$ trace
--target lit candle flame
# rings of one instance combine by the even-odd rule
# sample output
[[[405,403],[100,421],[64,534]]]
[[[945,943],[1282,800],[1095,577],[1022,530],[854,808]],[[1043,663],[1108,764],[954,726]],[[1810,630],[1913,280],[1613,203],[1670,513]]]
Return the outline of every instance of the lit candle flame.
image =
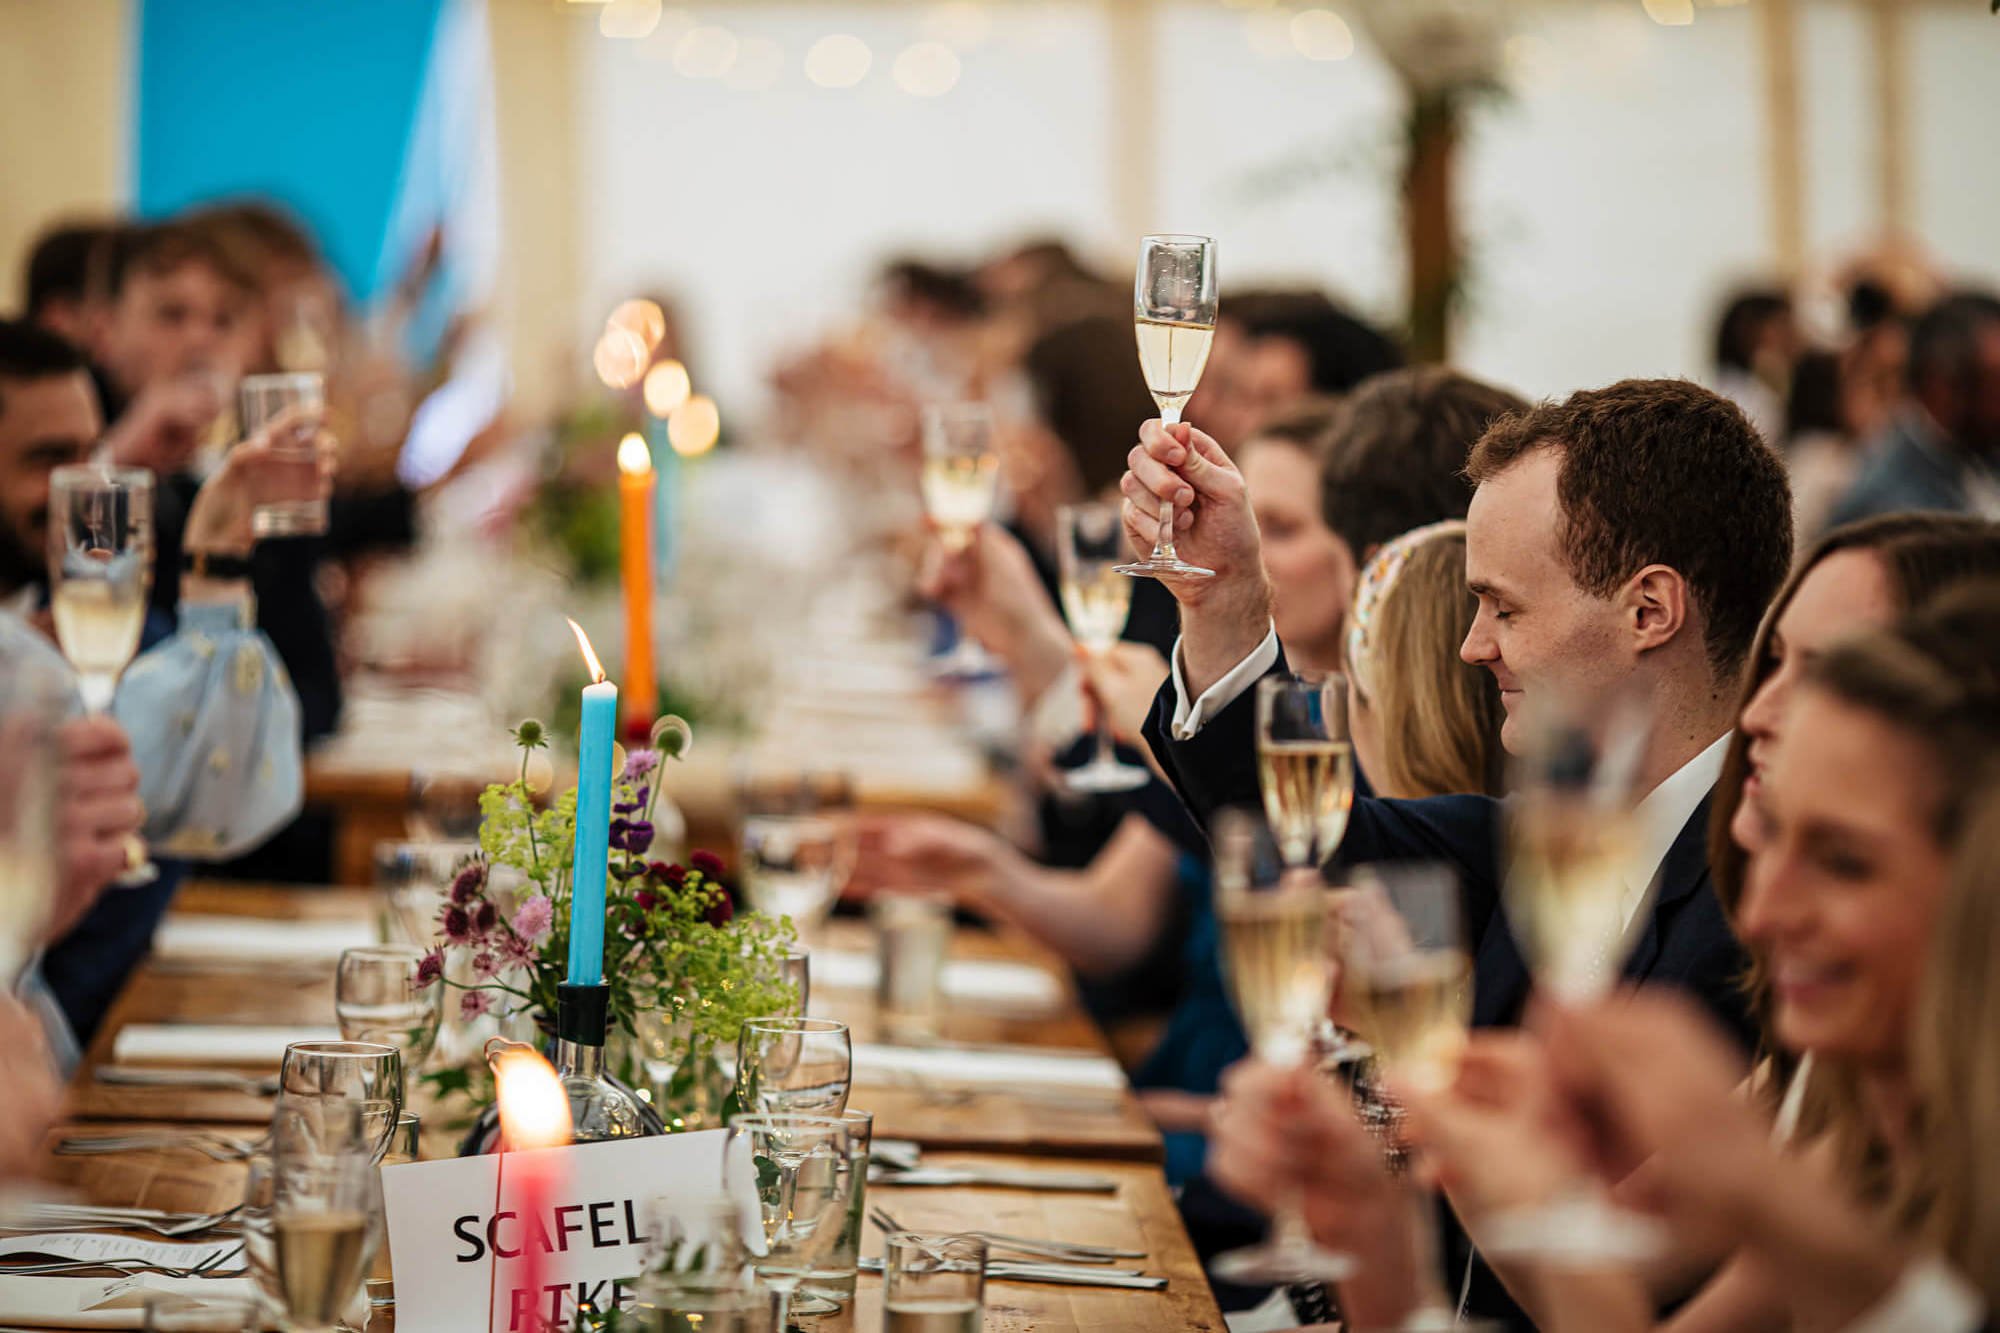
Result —
[[[576,638],[591,674],[593,683],[600,683],[606,680],[606,674],[585,633],[573,619],[565,618]]]
[[[634,431],[624,436],[617,450],[617,464],[621,472],[630,475],[639,475],[650,471],[652,464],[649,450],[644,438]]]
[[[497,1106],[507,1148],[515,1150],[565,1146],[573,1140],[573,1127],[568,1099],[558,1075],[548,1061],[530,1047],[517,1044],[499,1053],[493,1061],[497,1085]]]

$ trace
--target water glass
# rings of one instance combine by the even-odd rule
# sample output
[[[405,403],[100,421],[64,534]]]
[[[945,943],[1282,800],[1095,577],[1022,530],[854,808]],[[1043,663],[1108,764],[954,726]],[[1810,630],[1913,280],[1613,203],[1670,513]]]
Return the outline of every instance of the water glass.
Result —
[[[987,1243],[974,1235],[928,1236],[901,1231],[885,1238],[884,1333],[978,1333],[982,1325],[983,1297]]]
[[[736,791],[743,818],[740,862],[743,890],[750,907],[766,916],[789,916],[802,933],[810,932],[824,920],[851,875],[859,849],[852,816],[853,782],[844,774],[824,772],[749,775],[739,780]]]
[[[852,1073],[851,1037],[847,1025],[836,1020],[781,1016],[747,1020],[740,1029],[737,1052],[737,1095],[740,1106],[750,1112],[837,1116],[845,1109]]]
[[[358,1146],[373,1161],[380,1161],[389,1145],[402,1109],[404,1080],[401,1053],[391,1045],[352,1041],[307,1041],[288,1044],[281,1069],[277,1108],[279,1119],[292,1115],[306,1144],[325,1154]]]
[[[810,989],[810,950],[797,944],[788,947],[780,969],[781,982],[791,988],[797,996],[793,1016],[805,1016],[809,1011]]]
[[[942,1006],[943,971],[952,931],[952,911],[949,899],[926,895],[886,895],[875,898],[870,905],[878,946],[877,1008],[881,1032],[887,1041],[902,1043],[919,1042],[937,1037]]]
[[[417,972],[425,951],[410,944],[389,944],[345,949],[337,965],[335,1009],[342,1036],[350,1041],[392,1046],[401,1052],[404,1078],[418,1074],[435,1046],[442,1017],[444,985],[436,983],[418,990]]]
[[[143,1310],[141,1328],[149,1333],[256,1333],[263,1328],[263,1310],[253,1301],[162,1292],[147,1296]]]
[[[841,1119],[822,1116],[747,1114],[730,1121],[724,1155],[723,1187],[734,1196],[756,1199],[765,1250],[754,1262],[758,1275],[777,1295],[777,1324],[786,1327],[792,1299],[802,1281],[820,1265],[840,1234],[852,1183],[848,1127]]]
[[[421,1160],[421,1119],[416,1113],[406,1111],[399,1114],[388,1147],[381,1158],[381,1166],[386,1167],[409,1164]],[[378,1248],[366,1285],[370,1306],[392,1306],[395,1302],[394,1279],[390,1247],[386,1239]]]
[[[459,865],[480,852],[479,843],[471,840],[440,841],[383,841],[374,847],[374,885],[381,895],[381,933],[386,940],[428,947],[435,942],[438,917],[447,899],[449,886]]]
[[[849,1132],[848,1159],[851,1171],[847,1209],[843,1226],[831,1249],[806,1279],[802,1291],[845,1305],[853,1300],[856,1288],[860,1242],[865,1228],[866,1200],[866,1181],[870,1164],[873,1116],[871,1111],[849,1109],[841,1117]]]
[[[249,376],[241,384],[241,427],[246,440],[269,427],[274,427],[269,457],[258,473],[251,530],[258,539],[319,534],[327,531],[330,479],[321,465],[318,442],[325,415],[324,379],[317,371]]]

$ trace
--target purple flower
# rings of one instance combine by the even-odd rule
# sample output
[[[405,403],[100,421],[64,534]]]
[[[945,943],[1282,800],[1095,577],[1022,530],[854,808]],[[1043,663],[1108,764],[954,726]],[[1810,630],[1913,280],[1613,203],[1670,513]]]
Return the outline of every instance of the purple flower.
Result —
[[[650,912],[659,902],[658,897],[649,890],[641,889],[634,895],[634,901],[641,911]]]
[[[545,895],[537,895],[523,902],[512,921],[512,929],[523,943],[531,946],[538,943],[551,932],[553,919],[553,908],[551,900]]]
[[[635,802],[615,802],[611,808],[615,815],[631,815],[639,812],[642,807],[640,803]]]
[[[463,905],[478,897],[484,889],[487,875],[487,868],[484,862],[475,860],[470,862],[457,872],[450,889],[450,899],[453,903]]]
[[[443,951],[441,947],[435,947],[423,955],[417,966],[414,984],[415,989],[422,990],[439,981],[443,974],[444,968]]]
[[[634,781],[650,773],[659,765],[659,752],[648,749],[632,749],[628,753],[623,777],[629,781]],[[646,798],[642,795],[640,799],[642,804]]]
[[[491,901],[481,901],[472,909],[471,920],[475,932],[482,937],[493,931],[499,921],[499,911]]]
[[[464,1021],[469,1021],[491,1012],[493,1002],[491,994],[483,990],[468,990],[462,993],[460,1003],[460,1018]]]
[[[733,919],[734,911],[733,901],[727,893],[718,892],[705,913],[707,923],[718,928],[727,924]]]
[[[636,855],[642,855],[651,848],[655,835],[654,824],[644,820],[634,820],[630,825],[627,835],[626,850]]]
[[[706,877],[712,879],[720,878],[724,872],[723,863],[717,855],[704,849],[695,851],[690,858],[691,868]]]
[[[442,914],[440,923],[441,929],[448,942],[455,944],[468,944],[471,939],[471,920],[465,908],[456,905],[446,906]]]
[[[666,865],[662,867],[656,863],[655,873],[669,886],[677,890],[684,887],[688,872],[686,868],[677,863]]]

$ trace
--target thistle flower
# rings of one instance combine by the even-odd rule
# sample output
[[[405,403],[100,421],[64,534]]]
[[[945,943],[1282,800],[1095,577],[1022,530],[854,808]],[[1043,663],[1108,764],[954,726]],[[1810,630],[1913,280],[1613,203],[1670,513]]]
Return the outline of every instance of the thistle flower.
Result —
[[[465,908],[456,905],[446,906],[441,916],[440,927],[447,941],[453,944],[463,945],[471,942],[471,919]]]
[[[466,864],[455,876],[450,889],[450,902],[461,905],[467,904],[483,892],[487,876],[487,867],[483,861],[474,860]]]
[[[461,993],[460,1006],[460,1017],[462,1021],[470,1021],[490,1012],[493,1004],[492,994],[483,990],[468,990]]]
[[[440,980],[444,972],[443,947],[434,947],[421,957],[417,966],[414,983],[414,989],[423,990]]]
[[[639,747],[628,752],[623,776],[626,781],[636,781],[650,773],[658,766],[660,759],[659,751]]]

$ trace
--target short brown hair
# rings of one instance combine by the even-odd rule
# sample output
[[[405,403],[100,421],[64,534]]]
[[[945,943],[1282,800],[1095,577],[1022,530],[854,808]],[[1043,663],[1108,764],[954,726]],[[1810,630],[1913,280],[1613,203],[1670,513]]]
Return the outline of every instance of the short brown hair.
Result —
[[[1746,657],[1761,618],[1791,563],[1792,504],[1785,468],[1738,407],[1717,394],[1686,380],[1628,380],[1537,407],[1495,423],[1475,446],[1464,472],[1477,486],[1542,448],[1561,452],[1558,487],[1563,555],[1574,582],[1594,596],[1607,596],[1646,565],[1663,564],[1682,574],[1703,617],[1705,645],[1717,675],[1734,675]]]
[[[116,299],[133,273],[164,274],[191,264],[205,265],[242,294],[255,294],[257,287],[254,275],[247,270],[237,254],[206,226],[176,221],[126,229],[115,242],[108,275],[108,295]]]
[[[1323,449],[1325,439],[1337,424],[1342,408],[1342,400],[1332,396],[1312,396],[1300,400],[1262,420],[1244,441],[1277,441],[1295,446],[1318,459]]]
[[[1507,391],[1443,368],[1427,367],[1392,371],[1366,379],[1352,394],[1321,448],[1321,509],[1324,522],[1363,560],[1372,549],[1412,528],[1466,515],[1473,487],[1463,476],[1469,451],[1495,418],[1527,408],[1525,401]]]

